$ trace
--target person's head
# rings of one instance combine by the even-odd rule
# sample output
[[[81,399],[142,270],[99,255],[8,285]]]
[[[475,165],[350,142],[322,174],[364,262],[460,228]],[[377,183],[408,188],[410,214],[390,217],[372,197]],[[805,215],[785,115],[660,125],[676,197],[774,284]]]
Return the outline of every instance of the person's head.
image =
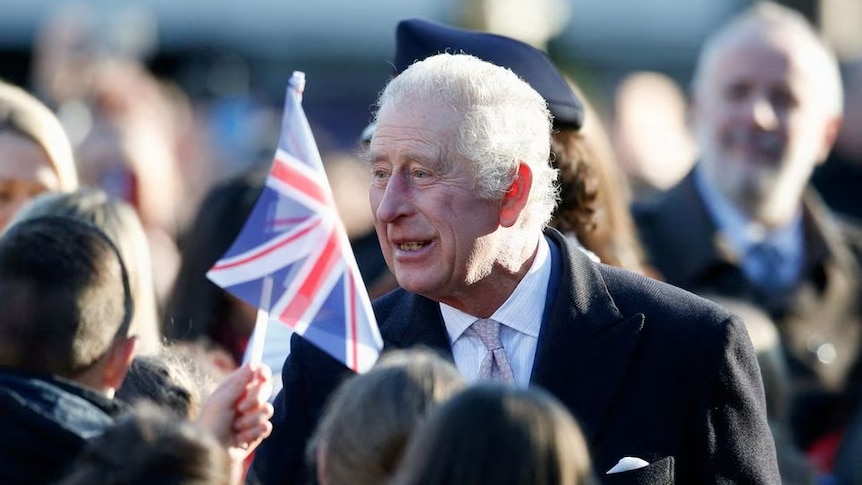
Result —
[[[102,435],[91,441],[61,485],[87,485],[96,483],[106,485],[160,484],[165,485],[231,485],[230,460],[227,453],[214,436],[175,415],[155,406],[139,405],[131,412],[120,419]]]
[[[138,338],[138,351],[147,354],[158,353],[161,337],[161,331],[156,306],[156,299],[148,241],[142,225],[134,209],[127,203],[109,196],[103,190],[91,188],[83,188],[69,193],[51,193],[38,196],[18,212],[12,222],[44,216],[57,216],[68,217],[92,224],[105,233],[117,247],[121,254],[128,273],[130,287],[135,307],[135,312],[131,325],[130,334]]]
[[[768,226],[779,226],[788,222],[798,209],[801,195],[815,166],[824,160],[840,128],[842,107],[842,88],[836,59],[808,22],[797,12],[770,2],[762,2],[737,17],[706,41],[697,66],[692,87],[692,120],[701,152],[701,169],[718,190],[750,217]]]
[[[551,120],[544,98],[511,71],[467,55],[439,54],[413,64],[389,83],[379,98],[375,132],[367,154],[372,172],[370,198],[377,232],[387,263],[403,288],[458,307],[480,294],[491,310],[501,304],[527,270],[526,262],[533,256],[542,228],[547,224],[556,203],[556,172],[549,164]]]
[[[686,100],[684,92],[673,78],[659,72],[637,71],[624,77],[613,92],[613,118],[612,122],[613,148],[620,167],[631,181],[638,198],[645,199],[660,191],[668,190],[689,172],[696,158],[694,143],[686,123]]]
[[[329,403],[326,412],[309,445],[308,459],[316,465],[320,485],[385,484],[396,469],[411,433],[431,410],[463,386],[463,380],[453,365],[431,351],[415,349],[406,351],[395,351],[383,355],[375,366],[365,374],[353,376],[338,388]]]
[[[551,225],[565,231],[578,231],[578,236],[592,228],[598,189],[591,165],[587,160],[581,130],[587,122],[588,107],[544,52],[519,40],[496,34],[462,29],[421,19],[408,19],[399,22],[396,31],[396,51],[393,63],[395,74],[402,72],[416,61],[444,52],[468,54],[490,63],[509,69],[525,81],[545,99],[552,117],[553,129],[551,165],[559,171],[560,203],[554,212]]]
[[[119,252],[109,238],[94,226],[74,219],[59,217],[40,217],[18,222],[7,229],[0,239],[0,301],[4,302],[0,318],[0,366],[28,372],[49,374],[74,380],[110,396],[121,383],[134,351],[135,339],[128,336],[132,315],[132,303],[127,275]]]
[[[625,240],[633,230],[627,206],[628,199],[621,192],[621,175],[615,172],[615,162],[599,118],[582,92],[562,74],[544,52],[519,40],[500,35],[463,29],[420,19],[408,19],[399,22],[396,31],[396,50],[393,62],[395,74],[405,71],[413,62],[444,52],[469,54],[491,63],[511,70],[525,81],[545,99],[553,119],[553,129],[550,158],[552,167],[558,170],[560,198],[549,225],[566,233],[575,234],[583,245],[607,263],[641,271],[641,258],[634,237]]]
[[[397,485],[421,484],[428,485],[464,485],[476,483],[492,483],[500,485],[569,485],[593,483],[589,454],[582,432],[567,410],[551,395],[537,388],[525,389],[480,383],[456,395],[430,415],[428,419],[412,436],[393,483]]]
[[[202,202],[194,219],[180,239],[181,265],[165,310],[164,327],[165,336],[171,340],[194,342],[203,340],[218,345],[229,353],[238,363],[253,327],[256,315],[256,309],[225,291],[207,279],[206,273],[229,247],[241,230],[263,188],[266,172],[257,168],[222,182],[211,189]]]
[[[0,81],[0,229],[6,226],[11,217],[31,198],[40,193],[51,191],[70,191],[78,187],[78,180],[70,143],[65,132],[54,114],[38,100],[19,87]]]
[[[135,404],[141,401],[147,401],[171,410],[179,416],[190,419],[196,417],[204,399],[214,387],[214,380],[209,377],[193,358],[180,348],[174,347],[165,347],[161,352],[155,355],[136,356],[133,360],[122,384],[114,397],[130,404]]]
[[[158,229],[170,235],[175,234],[179,209],[184,202],[180,196],[178,164],[176,149],[177,139],[181,131],[169,98],[157,79],[140,63],[126,59],[104,59],[94,64],[87,73],[93,77],[79,100],[89,111],[92,121],[89,129],[75,146],[80,180],[87,185],[101,188],[111,195],[127,202],[135,208],[145,227]]]

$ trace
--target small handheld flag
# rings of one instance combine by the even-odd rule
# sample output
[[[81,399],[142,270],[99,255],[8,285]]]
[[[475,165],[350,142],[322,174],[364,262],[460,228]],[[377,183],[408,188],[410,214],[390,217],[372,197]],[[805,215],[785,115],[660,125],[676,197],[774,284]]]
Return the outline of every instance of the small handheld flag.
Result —
[[[382,347],[382,339],[342,223],[338,216],[322,162],[301,104],[305,81],[303,72],[294,72],[288,86],[279,145],[262,193],[232,246],[206,274],[211,281],[281,322],[356,372],[367,371],[376,360]],[[263,332],[257,327],[254,345],[261,345]],[[258,322],[265,326],[265,316],[259,315]],[[266,290],[271,283],[271,298]]]

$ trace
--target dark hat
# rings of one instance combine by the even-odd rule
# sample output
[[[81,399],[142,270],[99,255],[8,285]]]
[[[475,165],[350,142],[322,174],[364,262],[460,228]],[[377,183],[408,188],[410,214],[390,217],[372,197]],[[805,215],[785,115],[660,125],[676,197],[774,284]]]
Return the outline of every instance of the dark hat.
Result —
[[[545,53],[521,41],[498,35],[455,28],[419,19],[409,19],[400,22],[397,27],[396,36],[396,52],[394,62],[396,74],[402,72],[415,62],[442,52],[458,53],[463,52],[477,57],[483,60],[511,70],[529,84],[545,99],[554,118],[554,126],[578,129],[582,126],[584,117],[584,107],[564,78],[549,59]]]

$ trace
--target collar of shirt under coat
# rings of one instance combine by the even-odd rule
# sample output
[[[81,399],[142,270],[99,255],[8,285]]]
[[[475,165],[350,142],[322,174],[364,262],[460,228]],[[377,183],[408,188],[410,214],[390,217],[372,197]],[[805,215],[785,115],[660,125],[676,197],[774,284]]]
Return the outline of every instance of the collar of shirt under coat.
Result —
[[[509,297],[490,317],[505,326],[501,331],[505,348],[506,341],[505,334],[507,328],[528,336],[533,348],[526,353],[534,358],[535,346],[541,326],[551,269],[550,249],[546,237],[540,237],[536,255],[530,268]],[[457,341],[478,318],[440,302],[441,312],[450,342]],[[519,384],[526,385],[530,375],[516,372],[516,380]],[[532,360],[528,364],[520,367],[531,369]],[[507,349],[507,355],[511,357],[514,349]]]
[[[785,271],[791,274],[786,274],[784,279],[792,279],[801,266],[803,254],[803,234],[801,210],[797,212],[791,222],[783,227],[767,230],[763,225],[751,220],[720,193],[712,184],[708,182],[700,169],[695,169],[695,183],[698,190],[701,194],[708,211],[713,218],[721,234],[741,259],[752,245],[764,242],[776,249],[787,263]]]

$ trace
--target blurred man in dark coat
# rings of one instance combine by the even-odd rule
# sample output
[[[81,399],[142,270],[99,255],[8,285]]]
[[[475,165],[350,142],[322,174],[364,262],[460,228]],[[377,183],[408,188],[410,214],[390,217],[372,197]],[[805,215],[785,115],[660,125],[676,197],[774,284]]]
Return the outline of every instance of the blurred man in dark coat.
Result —
[[[701,150],[700,162],[683,181],[655,200],[635,210],[640,233],[651,262],[667,282],[699,293],[716,294],[752,302],[765,310],[776,321],[787,358],[792,388],[792,426],[798,443],[804,448],[842,428],[854,404],[859,386],[860,315],[859,260],[862,238],[858,229],[834,218],[808,184],[813,168],[824,160],[841,124],[842,88],[835,58],[801,14],[772,3],[759,3],[714,34],[704,45],[693,82],[692,119]]]

